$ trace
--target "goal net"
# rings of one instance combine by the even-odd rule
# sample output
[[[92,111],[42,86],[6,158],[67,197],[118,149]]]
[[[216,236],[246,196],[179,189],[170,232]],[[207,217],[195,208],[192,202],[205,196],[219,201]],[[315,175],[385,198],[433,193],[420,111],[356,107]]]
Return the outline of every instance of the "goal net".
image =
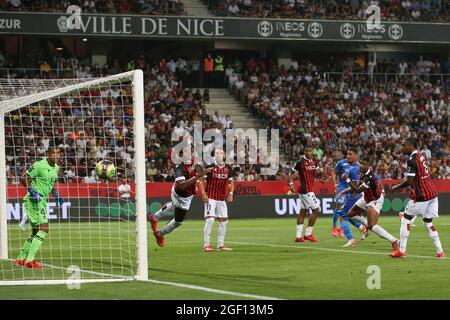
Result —
[[[0,285],[37,284],[72,284],[99,281],[147,280],[147,254],[145,168],[143,75],[141,69],[103,78],[54,80],[34,79],[0,79]],[[97,174],[96,164],[105,159],[115,166],[115,173],[109,177]],[[26,185],[32,184],[37,193],[41,192],[40,183],[50,187],[54,181],[54,188],[60,196],[51,193],[32,197]],[[54,168],[55,148],[61,152],[56,162],[59,167],[58,174],[52,177],[51,173]],[[21,265],[34,259],[44,268],[31,268],[32,264]],[[39,233],[40,229],[47,224],[49,232]]]

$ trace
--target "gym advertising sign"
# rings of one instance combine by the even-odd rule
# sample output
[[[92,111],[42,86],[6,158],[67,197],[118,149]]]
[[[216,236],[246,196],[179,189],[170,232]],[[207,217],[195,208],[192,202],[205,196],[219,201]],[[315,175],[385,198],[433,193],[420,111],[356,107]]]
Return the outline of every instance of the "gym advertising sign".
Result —
[[[210,18],[186,16],[182,17],[174,16],[113,15],[107,14],[92,14],[82,13],[78,6],[69,6],[66,13],[6,12],[0,12],[0,34],[17,35],[36,35],[43,36],[56,35],[65,36],[104,37],[149,38],[210,39],[214,40],[223,39],[295,40],[324,41],[351,41],[423,43],[449,43],[450,24],[442,23],[422,23],[380,22],[374,27],[364,21],[314,20],[282,19],[230,18],[214,17]]]

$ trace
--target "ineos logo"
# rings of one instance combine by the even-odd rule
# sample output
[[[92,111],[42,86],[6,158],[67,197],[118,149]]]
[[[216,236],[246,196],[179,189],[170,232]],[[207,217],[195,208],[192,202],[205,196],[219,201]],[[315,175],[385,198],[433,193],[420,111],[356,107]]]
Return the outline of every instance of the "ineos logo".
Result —
[[[340,33],[342,37],[346,39],[350,39],[354,37],[355,33],[355,28],[352,24],[348,23],[345,23],[341,25],[340,29]]]
[[[267,21],[262,21],[258,24],[257,29],[258,33],[263,37],[267,37],[271,36],[273,31],[273,27],[271,23]]]
[[[403,34],[403,29],[400,25],[396,24],[394,24],[390,26],[388,30],[388,33],[391,39],[396,40],[398,40],[402,38]]]
[[[318,38],[322,36],[323,32],[323,28],[321,24],[317,22],[312,22],[308,27],[308,34],[309,34],[311,38]]]

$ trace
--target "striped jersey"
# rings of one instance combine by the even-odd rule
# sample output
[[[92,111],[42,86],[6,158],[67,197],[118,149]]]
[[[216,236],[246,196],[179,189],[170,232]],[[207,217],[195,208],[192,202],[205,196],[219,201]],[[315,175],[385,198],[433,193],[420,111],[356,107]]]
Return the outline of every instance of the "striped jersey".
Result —
[[[375,173],[372,167],[370,167],[367,171],[361,178],[362,184],[362,186],[366,188],[364,191],[364,200],[368,203],[375,200],[379,199],[382,194],[382,188],[380,182],[379,176]]]
[[[224,201],[226,197],[226,190],[228,182],[233,180],[233,175],[231,166],[227,164],[222,166],[216,164],[209,166],[214,168],[213,171],[207,174],[206,183],[206,192],[209,198],[215,200],[220,201]]]
[[[307,157],[303,155],[300,160],[296,161],[292,169],[292,171],[298,172],[299,177],[300,181],[299,192],[301,194],[305,194],[313,191],[315,177],[316,171],[319,169],[315,160],[306,158]]]
[[[175,182],[175,192],[181,197],[185,198],[196,194],[196,184],[194,184],[185,190],[179,190],[177,187],[177,182],[180,181],[188,180],[196,175],[201,169],[199,165],[197,164],[186,164],[182,163],[175,166],[174,170]]]
[[[408,177],[413,177],[412,187],[414,192],[411,192],[409,197],[414,201],[427,201],[437,197],[437,192],[435,187],[432,182],[431,177],[431,172],[426,159],[422,154],[415,150],[410,156],[408,162],[408,167],[406,175]]]

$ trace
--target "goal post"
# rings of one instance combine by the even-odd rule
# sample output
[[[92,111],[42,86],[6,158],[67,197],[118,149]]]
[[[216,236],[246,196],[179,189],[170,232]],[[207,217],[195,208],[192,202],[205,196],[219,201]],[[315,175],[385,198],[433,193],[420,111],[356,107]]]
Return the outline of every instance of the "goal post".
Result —
[[[27,284],[78,283],[101,281],[148,280],[146,210],[146,193],[144,87],[142,70],[135,70],[115,75],[93,79],[67,79],[63,80],[27,79],[0,79],[0,285]],[[46,204],[49,227],[49,233],[36,257],[44,266],[43,270],[32,269],[15,265],[14,260],[32,231],[29,222],[20,228],[18,222],[23,220],[26,214],[22,200],[26,192],[19,182],[24,171],[41,159],[50,142],[63,149],[58,180],[55,186],[67,201],[60,205],[50,195]],[[116,164],[117,174],[112,180],[105,180],[95,175],[94,164],[106,158]],[[134,184],[134,198],[121,198],[117,189],[121,182]],[[17,203],[7,203],[12,196]]]

